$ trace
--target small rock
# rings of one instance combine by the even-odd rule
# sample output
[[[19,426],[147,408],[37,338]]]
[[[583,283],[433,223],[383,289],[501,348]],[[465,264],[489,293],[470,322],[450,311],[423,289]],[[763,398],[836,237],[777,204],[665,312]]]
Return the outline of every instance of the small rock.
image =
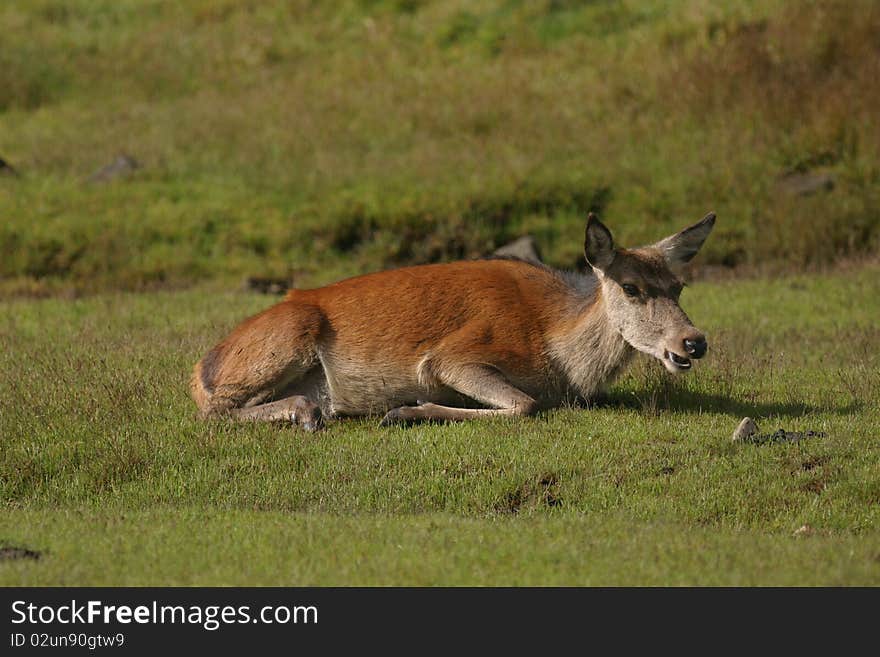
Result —
[[[835,185],[835,179],[831,174],[825,173],[812,173],[808,172],[804,173],[795,172],[784,176],[778,182],[779,188],[786,193],[796,196],[804,196],[813,194],[822,191],[831,191]]]
[[[542,258],[535,239],[531,235],[526,235],[515,240],[495,250],[492,255],[507,257],[513,257],[532,262],[542,263]]]
[[[767,442],[797,442],[804,438],[821,437],[825,437],[827,433],[810,430],[804,432],[800,431],[789,431],[781,428],[768,436],[762,436],[762,439]]]
[[[758,427],[755,421],[749,417],[744,417],[734,432],[732,438],[733,441],[744,441],[757,433]]]
[[[111,162],[92,174],[87,181],[91,183],[104,183],[130,176],[133,172],[141,167],[140,163],[129,155],[124,154],[120,154]]]
[[[825,437],[827,434],[824,432],[809,430],[805,431],[789,431],[781,428],[774,432],[769,434],[758,434],[758,427],[755,421],[748,417],[745,417],[734,432],[732,439],[733,441],[760,445],[784,443],[784,442],[795,443],[805,438]]]
[[[19,175],[18,171],[10,164],[2,158],[0,158],[0,176],[9,176],[18,177]]]
[[[290,279],[252,276],[245,279],[243,286],[245,290],[264,294],[277,295],[283,294],[292,287]]]
[[[813,535],[816,531],[808,524],[806,524],[795,530],[792,534],[792,536],[808,536]]]

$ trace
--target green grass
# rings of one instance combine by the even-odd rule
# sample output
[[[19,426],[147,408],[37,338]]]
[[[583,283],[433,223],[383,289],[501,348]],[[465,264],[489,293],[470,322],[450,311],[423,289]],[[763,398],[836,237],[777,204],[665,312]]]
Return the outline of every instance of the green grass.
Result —
[[[784,534],[759,534],[728,528],[692,527],[666,521],[635,523],[624,516],[595,515],[488,519],[460,518],[441,513],[406,517],[364,516],[349,517],[166,507],[152,511],[99,510],[22,512],[0,520],[2,534],[15,533],[31,543],[54,546],[39,562],[14,562],[0,566],[4,584],[107,585],[353,586],[442,586],[493,585],[534,586],[664,586],[695,585],[780,586],[876,584],[880,581],[877,543],[851,535],[792,538]]]
[[[690,376],[669,377],[657,363],[639,360],[611,390],[607,403],[589,410],[563,408],[526,419],[501,419],[446,426],[378,429],[376,419],[338,421],[316,436],[285,428],[198,421],[186,391],[191,364],[242,317],[267,305],[266,297],[232,293],[206,286],[187,291],[129,295],[113,293],[75,300],[6,300],[0,309],[0,500],[0,543],[42,551],[40,561],[0,561],[0,584],[864,584],[880,584],[880,360],[880,278],[875,264],[828,274],[696,284],[684,291],[683,306],[710,338],[710,354]],[[748,413],[763,429],[818,430],[828,435],[794,444],[742,445],[729,441],[735,425]],[[805,524],[812,531],[793,536]]]
[[[570,267],[579,253],[585,212],[598,209],[626,245],[654,239],[716,210],[720,223],[703,256],[705,263],[783,268],[824,263],[876,251],[880,237],[880,125],[876,120],[880,71],[880,9],[870,0],[844,2],[665,0],[606,2],[497,0],[294,2],[127,0],[7,0],[0,8],[0,155],[19,169],[20,177],[0,175],[0,295],[188,286],[210,278],[228,284],[247,275],[292,275],[301,286],[383,267],[479,255],[524,232],[536,234],[552,263]],[[123,151],[144,165],[131,178],[104,185],[87,184],[88,175]],[[792,172],[832,175],[834,189],[807,196],[792,196],[779,181]]]

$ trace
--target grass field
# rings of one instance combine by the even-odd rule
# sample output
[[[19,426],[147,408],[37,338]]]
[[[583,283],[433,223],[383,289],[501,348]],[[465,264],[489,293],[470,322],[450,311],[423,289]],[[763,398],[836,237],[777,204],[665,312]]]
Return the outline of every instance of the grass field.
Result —
[[[6,0],[0,4],[0,544],[0,584],[344,584],[880,584],[880,328],[880,4],[871,0],[620,0],[346,0],[341,2],[229,0]],[[273,301],[241,290],[246,276],[289,277],[300,288],[383,268],[480,256],[523,233],[535,236],[548,263],[570,269],[581,263],[585,215],[596,210],[624,246],[657,240],[715,210],[719,217],[682,304],[710,340],[710,354],[689,377],[670,378],[654,363],[639,359],[595,409],[558,409],[533,418],[379,430],[376,419],[337,422],[317,436],[285,428],[199,422],[186,390],[191,364],[241,319]],[[827,435],[789,444],[732,444],[730,434],[743,415],[755,416],[764,432],[816,430]],[[116,179],[94,182],[91,176],[121,153],[139,165]],[[10,559],[11,548],[28,548],[41,558]]]
[[[309,435],[287,428],[198,421],[186,385],[191,363],[239,318],[268,304],[267,297],[202,289],[134,295],[112,293],[76,300],[7,300],[0,311],[0,432],[2,436],[0,542],[41,552],[40,560],[0,561],[2,584],[770,584],[880,584],[880,456],[879,267],[869,264],[823,275],[694,284],[683,294],[683,306],[710,337],[710,354],[690,376],[668,377],[655,362],[637,361],[597,409],[561,409],[530,418],[379,430],[376,418],[334,422],[324,433]],[[813,429],[828,434],[792,444],[733,444],[729,438],[741,416],[755,416],[764,431]]]

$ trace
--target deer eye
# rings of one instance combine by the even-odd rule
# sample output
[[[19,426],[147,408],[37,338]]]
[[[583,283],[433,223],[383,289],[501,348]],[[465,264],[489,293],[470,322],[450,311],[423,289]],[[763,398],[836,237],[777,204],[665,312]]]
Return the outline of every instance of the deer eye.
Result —
[[[640,292],[639,288],[634,285],[630,284],[623,284],[622,287],[625,294],[630,297],[636,297],[640,296]]]

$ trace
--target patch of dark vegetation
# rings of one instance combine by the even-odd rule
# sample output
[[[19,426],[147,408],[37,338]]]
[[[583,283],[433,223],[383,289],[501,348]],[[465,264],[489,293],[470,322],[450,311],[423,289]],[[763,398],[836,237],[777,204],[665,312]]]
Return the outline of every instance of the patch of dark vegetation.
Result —
[[[771,434],[756,434],[743,438],[742,442],[757,444],[761,445],[766,444],[790,442],[798,442],[803,439],[808,438],[819,438],[828,435],[824,432],[819,432],[810,430],[806,431],[789,431],[781,428]]]
[[[38,45],[30,45],[24,48],[0,48],[0,113],[12,109],[34,110],[51,104],[60,99],[70,87],[72,77],[67,69],[67,64],[59,60],[59,56],[55,53],[50,54],[40,50]]]
[[[386,246],[383,265],[423,264],[453,260],[480,257],[514,239],[518,221],[530,215],[539,214],[550,216],[560,212],[574,212],[585,216],[589,212],[601,212],[610,200],[610,187],[588,188],[554,183],[545,185],[524,184],[494,195],[478,196],[449,201],[438,205],[433,199],[403,199],[393,207],[371,207],[359,201],[343,201],[341,207],[329,211],[326,221],[316,222],[312,237],[318,243],[323,242],[341,253],[349,253],[376,241]]]
[[[824,492],[833,476],[833,468],[828,467],[831,458],[824,456],[810,456],[806,458],[802,457],[791,456],[788,461],[788,467],[792,476],[798,479],[797,489],[803,492],[819,495]]]
[[[358,0],[357,4],[361,10],[373,13],[386,12],[405,14],[412,14],[418,12],[423,6],[427,5],[428,0]]]
[[[490,5],[485,10],[475,7],[452,14],[437,30],[435,41],[440,48],[469,48],[493,57],[503,54],[508,47],[518,42],[537,43],[544,47],[549,48],[571,36],[590,36],[597,38],[626,32],[650,20],[651,12],[643,11],[632,11],[624,5],[580,0],[550,0],[546,2],[523,3],[517,2],[498,3],[497,8]]]
[[[442,47],[450,47],[471,38],[477,33],[481,26],[479,18],[471,12],[462,10],[454,14],[450,19],[446,25],[444,25],[437,37],[437,44]]]
[[[661,468],[660,467],[659,473],[662,475],[670,475],[674,474],[675,470],[676,469],[672,466],[665,466]]]
[[[151,463],[146,456],[130,447],[116,447],[107,451],[105,458],[96,459],[94,463],[90,464],[89,470],[92,477],[92,485],[95,491],[99,493],[106,492],[126,483],[138,479],[149,470]]]
[[[558,489],[558,477],[552,473],[545,473],[535,481],[527,481],[506,494],[502,500],[494,507],[497,513],[516,513],[525,508],[533,508],[541,506],[556,507],[563,505]]]
[[[20,233],[14,230],[10,230],[0,236],[0,275],[14,275],[15,270],[24,275],[38,280],[52,277],[66,278],[72,275],[77,264],[86,253],[89,247],[86,243],[69,243],[52,236],[44,236],[26,241]]]
[[[263,469],[258,464],[250,463],[228,463],[223,466],[222,470],[224,479],[232,480],[240,478],[245,478],[251,476],[259,476]]]
[[[708,512],[700,515],[694,518],[694,522],[697,526],[704,527],[717,527],[723,520],[723,513],[719,511],[717,512]]]
[[[38,551],[23,547],[4,544],[0,544],[0,562],[6,561],[23,560],[38,560],[42,557],[42,553]]]

